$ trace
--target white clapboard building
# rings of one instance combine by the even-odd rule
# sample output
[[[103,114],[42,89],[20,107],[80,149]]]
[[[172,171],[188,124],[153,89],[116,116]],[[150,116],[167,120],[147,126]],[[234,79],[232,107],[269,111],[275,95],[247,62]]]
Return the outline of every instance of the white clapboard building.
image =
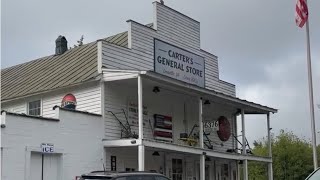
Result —
[[[277,113],[276,109],[237,98],[234,85],[219,79],[218,57],[200,48],[200,22],[193,19],[161,3],[153,2],[153,22],[147,25],[131,20],[127,20],[128,30],[110,37],[69,49],[65,37],[61,36],[56,40],[56,54],[1,70],[1,174],[3,180],[23,179],[28,180],[71,180],[84,173],[96,170],[121,171],[154,171],[164,174],[173,180],[235,180],[241,177],[248,179],[247,161],[259,161],[265,163],[268,168],[267,176],[272,180],[272,160],[270,147],[268,157],[258,157],[251,153],[247,145],[245,135],[246,114],[259,114],[265,117],[267,127],[265,128],[270,139],[270,114]],[[75,111],[67,106],[76,104]],[[237,124],[237,116],[243,123]],[[236,131],[242,127],[241,133]]]

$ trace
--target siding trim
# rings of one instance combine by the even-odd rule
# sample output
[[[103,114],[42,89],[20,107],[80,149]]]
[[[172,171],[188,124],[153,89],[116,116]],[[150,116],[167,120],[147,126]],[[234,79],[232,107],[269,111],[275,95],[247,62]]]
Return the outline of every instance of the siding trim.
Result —
[[[127,20],[126,22],[130,23],[131,22],[141,26],[149,29],[154,31],[158,31],[155,29],[142,24],[131,19]]]
[[[235,87],[235,85],[233,84],[219,79],[219,82],[223,84],[229,85]]]
[[[97,70],[99,74],[102,72],[102,42],[103,41],[99,40],[97,42]]]
[[[1,115],[4,111],[6,114],[7,115],[19,116],[31,118],[33,119],[44,120],[58,122],[61,120],[55,118],[51,118],[40,116],[35,116],[24,114],[15,113],[2,110],[1,113]]]
[[[60,108],[58,109],[71,112],[80,113],[81,113],[89,115],[98,116],[103,116],[99,114],[98,114],[85,111],[81,111],[77,110],[69,109],[57,106],[54,106],[53,109],[54,111],[56,108]]]

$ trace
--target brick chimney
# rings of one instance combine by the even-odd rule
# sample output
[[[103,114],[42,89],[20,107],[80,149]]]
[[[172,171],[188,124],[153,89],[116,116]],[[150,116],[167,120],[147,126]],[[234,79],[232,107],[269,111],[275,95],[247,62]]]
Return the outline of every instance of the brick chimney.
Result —
[[[56,40],[55,42],[56,44],[55,55],[60,55],[67,51],[68,50],[67,41],[65,37],[60,35],[59,36]]]

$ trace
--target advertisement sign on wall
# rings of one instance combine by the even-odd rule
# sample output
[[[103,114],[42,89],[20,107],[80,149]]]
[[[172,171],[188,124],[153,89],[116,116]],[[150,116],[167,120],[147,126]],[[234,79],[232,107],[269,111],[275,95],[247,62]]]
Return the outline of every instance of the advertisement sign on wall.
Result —
[[[205,67],[204,58],[190,52],[169,44],[155,38],[154,43],[154,69],[157,73],[179,80],[202,87],[206,86],[205,85],[205,78],[204,80],[205,72]]]
[[[41,152],[44,153],[54,153],[54,145],[52,144],[46,143],[42,143],[41,146]]]
[[[131,126],[135,126],[138,127],[138,104],[132,101],[129,101],[128,104],[128,117],[129,123]],[[145,105],[143,108],[143,124],[145,125],[149,122],[148,111],[147,107]]]

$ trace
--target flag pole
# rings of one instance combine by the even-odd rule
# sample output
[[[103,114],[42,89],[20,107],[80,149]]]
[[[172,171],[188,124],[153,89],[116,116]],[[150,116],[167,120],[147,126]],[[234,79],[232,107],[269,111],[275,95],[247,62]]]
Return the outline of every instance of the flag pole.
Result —
[[[312,76],[311,59],[310,41],[309,28],[309,17],[306,22],[306,32],[307,50],[307,57],[308,75],[309,93],[310,108],[311,120],[311,125],[312,141],[313,153],[314,169],[315,171],[318,167],[317,157],[316,144],[316,139],[315,122],[314,109],[313,90]],[[306,2],[307,4],[307,1]]]

